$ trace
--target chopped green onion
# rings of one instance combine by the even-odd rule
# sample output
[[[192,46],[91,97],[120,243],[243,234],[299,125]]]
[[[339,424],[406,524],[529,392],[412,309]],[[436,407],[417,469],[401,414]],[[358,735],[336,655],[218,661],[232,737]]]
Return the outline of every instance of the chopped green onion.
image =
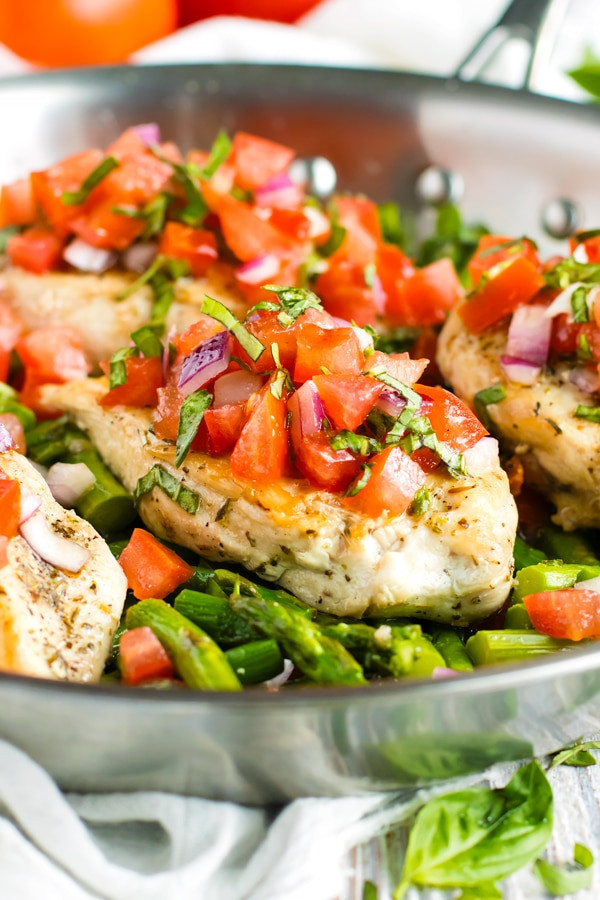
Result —
[[[155,487],[159,488],[185,511],[192,515],[196,513],[201,501],[200,495],[185,486],[174,476],[161,466],[156,464],[143,476],[138,481],[134,493],[134,499],[137,504],[142,496],[150,492]]]
[[[593,422],[600,423],[600,407],[594,407],[582,405],[578,405],[574,414],[575,417],[585,419]]]
[[[361,466],[362,474],[358,481],[354,485],[349,487],[344,496],[352,497],[357,495],[367,484],[371,476],[371,466],[366,463]]]
[[[573,321],[577,323],[584,323],[589,321],[589,311],[587,301],[587,291],[585,287],[581,285],[575,289],[571,296],[571,304]]]
[[[85,202],[94,188],[112,171],[121,165],[116,158],[112,156],[107,156],[102,161],[84,180],[78,191],[66,191],[62,193],[61,198],[62,202],[67,205],[79,205]]]
[[[205,413],[212,403],[213,397],[207,390],[200,389],[186,397],[181,406],[180,410],[176,448],[175,464],[178,469],[182,464],[196,435]]]
[[[254,335],[250,333],[231,311],[223,304],[219,301],[206,295],[205,296],[201,310],[201,312],[210,316],[218,321],[229,331],[235,336],[240,344],[253,361],[256,361],[264,351],[264,346]]]
[[[141,327],[135,331],[131,333],[131,338],[139,351],[145,357],[158,357],[162,356],[164,348],[161,342],[153,329],[149,324]]]
[[[109,364],[109,387],[111,390],[126,383],[127,381],[126,359],[136,356],[138,351],[132,347],[124,347],[115,352],[111,358]]]
[[[491,420],[486,406],[500,402],[506,398],[506,389],[502,384],[497,383],[476,393],[474,397],[474,407],[478,417],[486,429],[489,431],[492,425]]]

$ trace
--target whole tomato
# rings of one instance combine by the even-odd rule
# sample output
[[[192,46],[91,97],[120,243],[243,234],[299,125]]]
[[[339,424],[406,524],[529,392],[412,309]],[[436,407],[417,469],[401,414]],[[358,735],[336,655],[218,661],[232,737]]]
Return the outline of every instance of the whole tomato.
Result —
[[[235,15],[253,18],[273,20],[286,23],[293,23],[300,17],[318,4],[321,0],[180,0],[180,25],[186,25],[202,19],[219,15]]]
[[[117,63],[123,61],[136,50],[172,32],[177,24],[177,0],[0,0],[0,41],[21,57],[38,64],[52,67]]]

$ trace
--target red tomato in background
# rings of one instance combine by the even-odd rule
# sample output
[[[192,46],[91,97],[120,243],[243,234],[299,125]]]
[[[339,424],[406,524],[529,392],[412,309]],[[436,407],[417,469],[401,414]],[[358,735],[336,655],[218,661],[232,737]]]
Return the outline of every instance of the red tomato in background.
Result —
[[[321,0],[180,0],[180,25],[188,25],[198,20],[218,15],[239,15],[253,18],[268,19],[289,23],[295,22],[298,18],[316,6]]]
[[[175,29],[177,22],[177,0],[28,0],[24,3],[16,0],[0,3],[0,40],[14,52],[28,60],[43,65],[57,67],[121,62],[138,49],[167,35]]]

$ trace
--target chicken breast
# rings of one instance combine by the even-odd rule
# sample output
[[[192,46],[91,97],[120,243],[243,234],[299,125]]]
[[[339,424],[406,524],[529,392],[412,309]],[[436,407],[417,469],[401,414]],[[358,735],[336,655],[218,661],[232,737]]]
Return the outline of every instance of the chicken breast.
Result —
[[[502,605],[511,586],[513,544],[517,517],[505,474],[499,466],[496,442],[491,438],[482,459],[473,459],[473,475],[456,479],[440,472],[428,475],[427,484],[434,498],[425,516],[382,516],[374,521],[343,506],[340,497],[312,487],[303,479],[282,479],[276,484],[260,487],[233,479],[228,460],[191,452],[180,469],[175,468],[173,445],[157,439],[148,431],[150,411],[117,407],[106,411],[95,402],[107,389],[106,379],[90,379],[61,386],[49,385],[44,388],[45,401],[69,413],[90,436],[107,463],[131,492],[140,478],[157,465],[199,496],[197,512],[187,512],[157,486],[141,498],[139,511],[147,526],[160,536],[197,551],[212,561],[237,561],[267,580],[275,581],[318,609],[340,615],[413,615],[461,625],[485,617]]]
[[[67,511],[54,500],[43,478],[25,457],[13,451],[0,453],[0,468],[8,477],[19,480],[22,490],[40,498],[42,504],[34,516],[43,516],[51,531],[89,551],[89,557],[78,573],[72,574],[45,562],[20,535],[9,541],[7,549],[8,562],[0,570],[0,670],[59,680],[86,682],[97,680],[102,672],[114,633],[122,613],[127,587],[125,575],[104,541],[89,524],[71,511]]]
[[[94,275],[56,272],[38,275],[19,268],[8,267],[0,273],[0,299],[9,303],[22,319],[29,330],[50,326],[62,325],[74,328],[80,335],[85,349],[94,365],[111,357],[115,351],[129,343],[131,332],[149,322],[153,301],[151,287],[144,286],[121,302],[116,298],[134,280],[135,276],[115,271],[100,275]],[[230,266],[216,262],[202,279],[180,279],[175,284],[175,297],[166,321],[167,332],[172,326],[180,333],[197,320],[205,293],[220,300],[239,316],[244,314],[247,304],[233,281]]]
[[[507,453],[517,453],[523,464],[526,480],[545,494],[556,506],[555,522],[567,530],[583,527],[600,527],[600,425],[574,416],[577,405],[593,405],[593,400],[568,380],[572,365],[566,362],[545,369],[534,384],[530,386],[508,381],[500,364],[500,355],[506,352],[507,328],[502,326],[488,329],[481,335],[470,334],[455,311],[449,317],[442,331],[438,346],[438,364],[444,376],[459,396],[472,406],[476,392],[501,382],[506,391],[506,399],[487,408],[494,429]]]

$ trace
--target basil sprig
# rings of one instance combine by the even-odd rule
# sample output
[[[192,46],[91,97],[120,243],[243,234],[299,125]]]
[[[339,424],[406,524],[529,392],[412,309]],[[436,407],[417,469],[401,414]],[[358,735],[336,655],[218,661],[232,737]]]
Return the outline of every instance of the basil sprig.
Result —
[[[84,203],[88,198],[94,188],[99,185],[104,178],[112,171],[121,165],[116,158],[112,156],[107,156],[102,161],[84,180],[77,191],[66,191],[62,193],[61,198],[62,202],[67,205],[79,205]]]
[[[202,421],[205,413],[212,403],[213,397],[207,390],[200,389],[187,396],[184,400],[180,409],[176,447],[175,465],[178,469],[185,459]]]
[[[201,502],[200,495],[186,486],[178,479],[166,470],[163,466],[156,464],[143,476],[138,481],[133,495],[136,505],[141,498],[155,487],[160,489],[186,512],[194,516]]]
[[[588,889],[592,883],[594,856],[588,848],[581,844],[575,842],[572,863],[562,866],[555,865],[545,859],[538,859],[534,866],[534,871],[550,894],[560,897]]]
[[[554,755],[550,767],[553,768],[559,765],[563,765],[579,767],[586,767],[596,764],[597,760],[590,752],[590,750],[600,750],[600,741],[586,741],[573,744],[565,748]]]
[[[271,284],[263,285],[264,289],[276,294],[282,309],[277,318],[280,325],[286,328],[293,324],[301,314],[310,308],[321,310],[323,308],[319,297],[311,291],[305,288],[287,287]]]

